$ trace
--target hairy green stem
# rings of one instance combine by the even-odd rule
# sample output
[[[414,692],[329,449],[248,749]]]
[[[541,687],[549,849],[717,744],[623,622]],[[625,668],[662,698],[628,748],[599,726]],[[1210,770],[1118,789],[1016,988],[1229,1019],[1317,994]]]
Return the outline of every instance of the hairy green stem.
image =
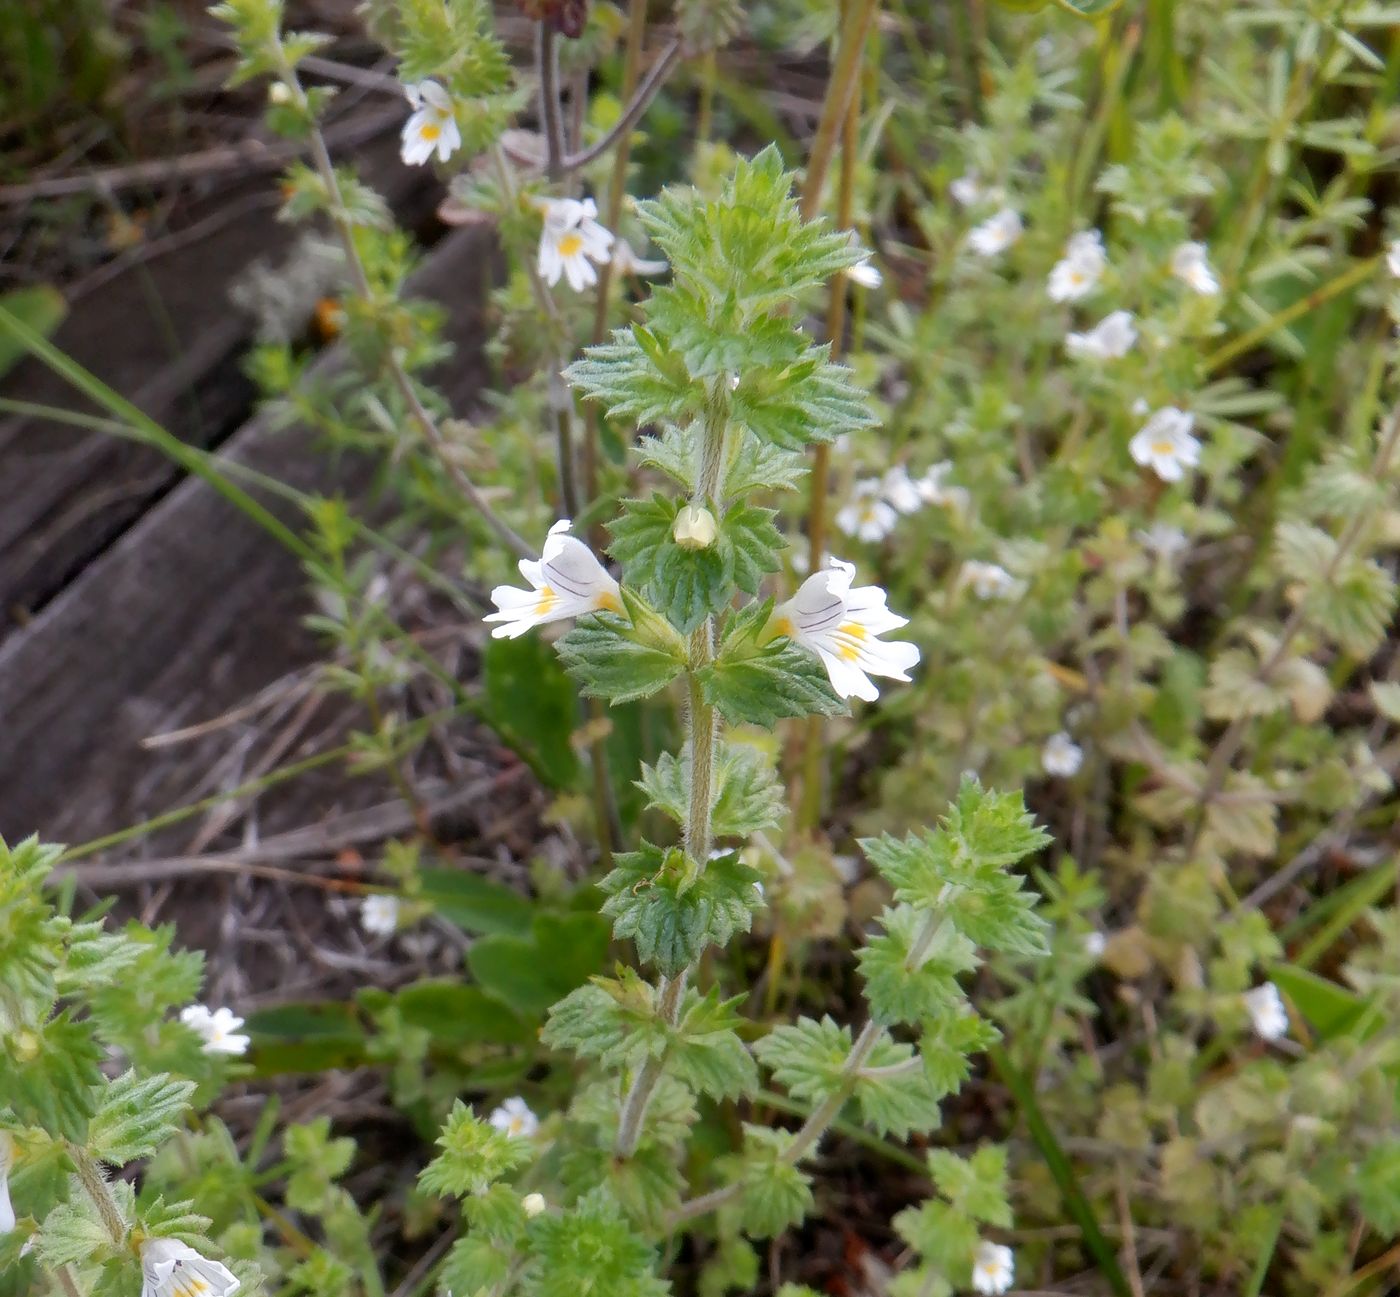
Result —
[[[121,1250],[126,1244],[129,1232],[128,1226],[98,1165],[83,1148],[69,1141],[67,1145],[67,1151],[75,1169],[79,1181],[96,1208],[104,1226],[115,1247]]]
[[[697,672],[713,659],[715,618],[710,616],[692,633],[689,652],[687,717],[689,764],[688,802],[683,844],[687,855],[702,871],[708,858],[712,841],[713,783],[714,757],[717,722],[714,708],[705,700]],[[715,394],[710,401],[703,432],[700,467],[692,502],[718,511],[723,480],[728,410],[724,397]],[[631,1084],[622,1106],[615,1150],[620,1158],[635,1153],[649,1101],[665,1066],[665,1055],[649,1057]],[[690,970],[686,967],[675,978],[663,979],[659,986],[658,1015],[672,1027],[677,1024]]]
[[[836,61],[829,77],[819,122],[810,153],[800,201],[800,210],[804,220],[812,220],[820,209],[822,192],[843,122],[853,97],[861,65],[865,41],[878,7],[879,0],[853,0],[852,10],[842,28]]]
[[[794,1165],[801,1161],[834,1123],[862,1077],[893,1075],[909,1066],[902,1063],[879,1069],[867,1069],[865,1065],[881,1034],[880,1025],[873,1019],[868,1020],[855,1039],[831,1093],[812,1111],[779,1157],[785,1165]],[[743,1187],[738,1181],[681,1203],[667,1218],[667,1226],[672,1228],[722,1207],[740,1194]],[[904,961],[904,968],[911,973],[922,965],[944,922],[944,913],[936,910],[927,913]]]

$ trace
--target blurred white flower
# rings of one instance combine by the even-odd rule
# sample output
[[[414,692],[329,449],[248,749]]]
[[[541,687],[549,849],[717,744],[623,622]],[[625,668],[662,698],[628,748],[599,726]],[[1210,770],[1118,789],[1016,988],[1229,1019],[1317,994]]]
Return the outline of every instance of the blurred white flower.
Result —
[[[969,246],[980,256],[989,257],[1000,254],[1017,241],[1024,231],[1020,215],[1012,208],[1004,208],[971,230],[968,237]]]
[[[537,1192],[533,1192],[524,1196],[522,1200],[522,1207],[527,1217],[532,1218],[542,1214],[547,1208],[546,1200],[542,1194]]]
[[[562,518],[550,528],[540,560],[520,560],[518,568],[531,587],[529,591],[506,585],[497,586],[490,595],[498,610],[482,619],[489,623],[501,623],[492,630],[493,637],[516,638],[535,626],[603,610],[622,611],[620,588],[586,544],[567,534],[572,522]]]
[[[361,924],[365,931],[374,936],[385,937],[392,936],[397,930],[400,906],[399,897],[387,894],[374,894],[364,898],[361,907]]]
[[[1042,766],[1046,773],[1056,777],[1068,778],[1076,774],[1082,766],[1083,758],[1083,749],[1074,742],[1068,733],[1061,731],[1050,737],[1046,742],[1042,750]]]
[[[850,501],[837,512],[835,520],[837,527],[847,534],[870,543],[878,543],[893,530],[898,520],[896,510],[881,496],[881,482],[875,479],[864,479],[856,483]]]
[[[514,1096],[507,1099],[490,1114],[489,1123],[493,1129],[514,1138],[530,1138],[537,1132],[539,1125],[538,1118],[520,1096]]]
[[[1016,597],[1020,590],[1020,583],[1005,569],[998,564],[976,560],[967,560],[962,564],[960,580],[970,587],[978,598],[985,600]]]
[[[455,117],[453,101],[444,88],[433,79],[404,85],[404,91],[413,111],[402,129],[401,142],[401,159],[407,165],[422,165],[436,152],[439,162],[446,162],[461,145],[461,136]]]
[[[1097,285],[1107,264],[1101,233],[1095,229],[1076,233],[1068,241],[1063,258],[1053,267],[1048,281],[1047,292],[1051,299],[1058,302],[1073,301],[1087,296]]]
[[[1083,945],[1085,952],[1095,959],[1099,959],[1106,949],[1107,941],[1106,935],[1102,932],[1094,930],[1084,934]]]
[[[1289,1029],[1289,1018],[1280,993],[1276,985],[1270,981],[1252,989],[1244,994],[1244,1002],[1256,1033],[1265,1041],[1275,1041],[1285,1036]]]
[[[964,207],[975,205],[986,197],[986,191],[975,170],[953,180],[950,185],[949,191],[954,200]]]
[[[868,256],[860,262],[846,270],[847,277],[854,283],[868,289],[874,289],[879,287],[883,281],[882,272],[873,264],[872,259]]]
[[[1204,243],[1188,241],[1177,246],[1171,256],[1170,265],[1171,273],[1194,292],[1204,296],[1216,295],[1219,291],[1219,282],[1208,260],[1208,249]]]
[[[880,692],[868,676],[875,675],[908,682],[908,672],[920,659],[919,649],[912,642],[879,640],[880,634],[906,625],[909,620],[888,610],[885,591],[877,586],[851,588],[855,565],[830,557],[827,568],[807,578],[792,599],[775,608],[770,626],[775,634],[786,635],[818,656],[826,668],[831,683],[839,697],[874,701]]]
[[[0,1130],[0,1236],[13,1231],[17,1219],[13,1207],[9,1191],[9,1178],[14,1159],[14,1143],[12,1137],[6,1132]]]
[[[647,259],[639,258],[625,239],[617,238],[612,247],[611,259],[614,269],[620,274],[629,274],[642,277],[658,276],[666,273],[669,269],[669,263],[663,259]]]
[[[901,464],[892,466],[885,472],[880,481],[880,490],[886,501],[900,513],[911,514],[919,511],[927,503],[916,482],[910,476],[907,467]]]
[[[1008,1291],[1014,1279],[1014,1255],[1009,1247],[984,1240],[979,1243],[972,1268],[972,1280],[974,1289],[985,1297],[998,1297]]]
[[[597,207],[593,199],[565,199],[540,199],[537,204],[544,214],[538,256],[538,273],[549,285],[557,285],[562,275],[576,293],[597,283],[595,264],[608,262],[615,236],[596,221]]]
[[[1188,539],[1182,529],[1160,521],[1155,521],[1149,528],[1137,530],[1135,535],[1145,550],[1161,560],[1168,561],[1188,548]]]
[[[1200,443],[1193,434],[1194,419],[1192,415],[1174,407],[1165,407],[1155,411],[1131,441],[1129,447],[1132,458],[1142,467],[1150,467],[1162,481],[1175,482],[1181,480],[1187,468],[1194,468],[1199,463]]]
[[[1134,345],[1138,336],[1132,314],[1125,310],[1116,310],[1108,315],[1088,332],[1070,332],[1066,338],[1066,349],[1070,355],[1079,358],[1101,360],[1122,358]]]
[[[238,1034],[238,1029],[244,1025],[244,1019],[235,1015],[225,1006],[213,1011],[203,1004],[194,1004],[183,1009],[179,1016],[181,1022],[201,1037],[205,1054],[243,1055],[250,1045],[250,1038],[245,1034]]]
[[[1389,243],[1386,253],[1386,263],[1390,274],[1400,279],[1400,238],[1396,238]]]
[[[240,1282],[225,1265],[207,1259],[189,1246],[171,1238],[149,1238],[142,1242],[139,1249],[143,1280],[142,1297],[226,1297],[239,1289]]]

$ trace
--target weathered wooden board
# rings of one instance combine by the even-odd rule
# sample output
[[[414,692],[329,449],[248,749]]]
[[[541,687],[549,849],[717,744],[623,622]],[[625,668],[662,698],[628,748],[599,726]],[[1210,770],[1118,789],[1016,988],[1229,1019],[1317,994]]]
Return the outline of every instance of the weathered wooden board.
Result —
[[[317,654],[300,621],[307,610],[298,560],[200,481],[188,478],[169,492],[95,558],[30,621],[0,642],[0,834],[10,841],[35,831],[52,841],[86,841],[167,809],[172,788],[188,791],[170,767],[190,758],[187,750],[145,751],[140,740],[151,734],[218,714]],[[440,381],[459,409],[471,407],[483,379],[481,305],[496,265],[487,233],[463,229],[436,246],[417,276],[418,291],[446,303],[457,356]],[[374,466],[330,457],[302,430],[275,431],[256,418],[227,439],[220,453],[304,489],[354,495],[366,485]],[[288,506],[269,503],[286,517]]]
[[[223,187],[189,204],[183,226],[207,231],[103,282],[80,299],[54,339],[64,351],[163,425],[196,445],[213,447],[244,421],[255,394],[240,364],[254,325],[230,304],[229,288],[255,260],[282,254],[296,231],[276,220],[275,203],[258,203],[261,198],[275,199],[274,178],[261,172],[254,179]],[[46,419],[0,419],[0,640],[50,598],[179,477],[176,467],[157,453],[131,443]],[[441,188],[427,172],[402,166],[391,134],[363,147],[356,162],[406,221],[416,224],[436,200]],[[32,360],[4,378],[0,392],[12,399],[95,412],[61,378]]]

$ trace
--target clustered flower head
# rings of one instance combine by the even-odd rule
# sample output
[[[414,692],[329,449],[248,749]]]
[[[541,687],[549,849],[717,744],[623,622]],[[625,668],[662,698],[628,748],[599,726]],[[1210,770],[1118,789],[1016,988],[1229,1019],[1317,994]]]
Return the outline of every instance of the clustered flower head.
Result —
[[[153,1238],[142,1242],[140,1252],[143,1280],[142,1297],[226,1297],[239,1289],[240,1281],[225,1265],[205,1258],[194,1249],[176,1240],[168,1238]]]
[[[521,560],[518,568],[531,587],[530,591],[504,585],[494,588],[491,597],[498,611],[487,615],[483,620],[500,624],[491,631],[494,637],[516,638],[535,626],[603,610],[622,611],[620,587],[585,543],[567,534],[572,521],[562,518],[550,528],[540,560]]]
[[[448,92],[434,79],[404,85],[404,91],[413,111],[403,127],[401,139],[401,158],[406,165],[423,165],[436,153],[439,161],[445,163],[462,144],[460,130],[456,121],[454,104]]]
[[[1020,215],[1013,208],[1003,208],[994,215],[972,229],[968,237],[969,246],[980,256],[989,257],[1002,253],[1016,242],[1024,232]]]
[[[563,276],[577,293],[597,283],[596,265],[608,263],[616,237],[597,221],[597,207],[593,199],[550,198],[538,201],[544,216],[538,255],[538,273],[549,285],[556,285]],[[633,267],[639,264],[633,257]]]
[[[1083,758],[1083,750],[1066,732],[1062,731],[1051,736],[1046,742],[1042,750],[1042,766],[1047,774],[1057,777],[1069,778],[1076,774],[1082,766]]]
[[[1192,432],[1194,416],[1174,407],[1164,407],[1154,412],[1130,442],[1129,449],[1133,460],[1143,467],[1149,467],[1165,482],[1181,481],[1187,468],[1195,468],[1199,462],[1200,444]]]
[[[371,935],[383,937],[392,936],[397,930],[399,918],[399,900],[396,896],[385,894],[376,894],[363,898],[360,920],[365,931]]]
[[[793,598],[775,608],[770,626],[775,634],[786,635],[816,655],[825,666],[832,687],[840,697],[875,701],[880,693],[869,677],[873,675],[908,682],[908,671],[921,659],[918,647],[910,642],[880,640],[880,635],[908,624],[908,619],[891,612],[886,605],[886,592],[878,586],[852,588],[855,565],[831,557],[825,569],[807,577]]]
[[[1287,1035],[1289,1028],[1289,1018],[1278,987],[1270,981],[1252,989],[1244,994],[1244,1002],[1255,1032],[1265,1041],[1275,1041]]]
[[[1112,312],[1087,332],[1069,332],[1066,337],[1066,350],[1072,357],[1096,360],[1119,359],[1131,350],[1137,340],[1137,330],[1131,313],[1120,309]]]
[[[539,1121],[522,1097],[512,1096],[491,1112],[488,1120],[491,1127],[501,1133],[514,1138],[530,1138],[538,1131]]]
[[[214,1054],[239,1055],[246,1053],[250,1043],[250,1037],[245,1034],[239,1034],[238,1029],[244,1025],[244,1019],[235,1015],[225,1006],[213,1011],[203,1004],[195,1004],[182,1009],[179,1020],[202,1038],[204,1053]]]
[[[974,1289],[987,1297],[998,1297],[1009,1290],[1014,1279],[1014,1254],[1009,1247],[984,1240],[979,1243],[972,1267],[972,1281]]]
[[[1208,249],[1204,243],[1188,241],[1177,246],[1171,255],[1170,264],[1171,273],[1193,291],[1202,296],[1213,296],[1219,292],[1220,285],[1208,258]]]
[[[1052,300],[1058,302],[1075,301],[1086,296],[1095,289],[1107,265],[1102,236],[1098,229],[1078,232],[1069,239],[1064,256],[1052,269],[1048,282],[1047,293]]]

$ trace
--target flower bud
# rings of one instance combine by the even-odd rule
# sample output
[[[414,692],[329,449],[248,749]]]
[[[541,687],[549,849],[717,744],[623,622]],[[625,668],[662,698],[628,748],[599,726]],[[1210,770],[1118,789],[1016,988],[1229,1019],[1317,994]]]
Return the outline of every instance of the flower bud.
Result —
[[[695,550],[708,548],[714,544],[719,531],[714,515],[704,506],[688,504],[679,511],[674,522],[672,534],[675,542],[683,548]]]
[[[546,1200],[542,1194],[535,1192],[525,1196],[522,1201],[522,1206],[527,1217],[532,1218],[541,1214],[546,1210]]]
[[[289,87],[281,81],[273,81],[268,88],[268,98],[271,103],[278,106],[284,106],[291,102],[292,96]]]

